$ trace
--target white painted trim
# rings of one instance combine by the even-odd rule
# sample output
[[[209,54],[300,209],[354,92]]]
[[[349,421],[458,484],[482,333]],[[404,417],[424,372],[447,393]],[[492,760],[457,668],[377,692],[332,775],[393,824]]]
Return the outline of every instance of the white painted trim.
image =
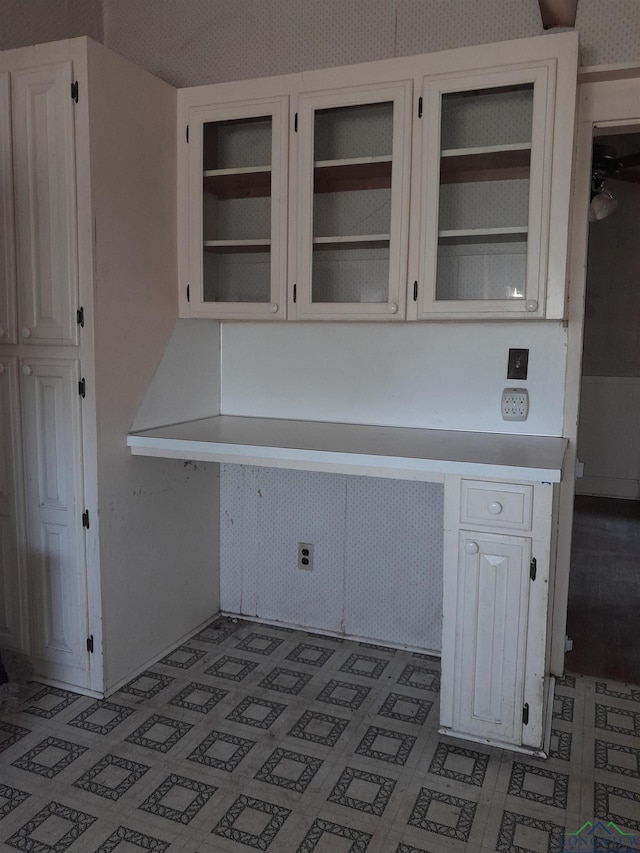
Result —
[[[578,121],[571,210],[569,272],[568,336],[563,421],[563,434],[568,441],[565,469],[567,475],[562,479],[560,490],[558,545],[551,646],[550,671],[559,677],[564,671],[564,645],[566,629],[575,479],[569,472],[575,471],[577,435],[580,395],[588,231],[588,208],[590,189],[592,145],[594,128],[606,124],[613,126],[640,122],[640,106],[637,81],[621,74],[616,79],[582,84],[579,91]]]

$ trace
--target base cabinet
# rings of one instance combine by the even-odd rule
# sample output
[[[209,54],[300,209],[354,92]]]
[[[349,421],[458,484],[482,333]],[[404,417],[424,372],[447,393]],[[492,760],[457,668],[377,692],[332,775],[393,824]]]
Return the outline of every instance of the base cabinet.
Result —
[[[0,356],[0,647],[23,652],[28,651],[27,580],[23,550],[18,546],[24,539],[24,519],[22,509],[22,456],[20,427],[17,359],[10,356]]]
[[[551,532],[553,528],[554,496],[551,483],[486,482],[449,476],[445,490],[445,517],[441,724],[445,732],[465,738],[537,752],[543,752],[548,709],[547,617],[549,608]]]
[[[75,359],[27,359],[21,362],[22,419],[24,442],[26,510],[27,520],[26,555],[29,572],[32,619],[32,656],[34,667],[40,676],[72,684],[83,684],[89,667],[86,581],[82,523],[83,503],[83,486],[81,474],[82,446],[80,425],[79,364]]]

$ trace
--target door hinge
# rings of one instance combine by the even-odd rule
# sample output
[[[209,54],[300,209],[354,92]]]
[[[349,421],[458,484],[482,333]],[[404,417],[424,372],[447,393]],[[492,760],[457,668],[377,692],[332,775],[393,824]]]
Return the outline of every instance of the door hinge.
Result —
[[[86,395],[86,387],[85,378],[83,377],[78,383],[78,392],[80,396],[84,399]]]
[[[564,649],[565,653],[567,652],[571,652],[573,649],[573,642],[572,638],[571,638],[566,635],[565,636],[565,640]]]
[[[294,118],[294,132],[298,133],[298,114],[296,111]]]
[[[422,118],[423,112],[423,99],[421,95],[418,100],[418,118]]]
[[[187,125],[186,128],[186,142],[188,145],[189,141],[189,125]]]
[[[187,302],[190,302],[190,285],[187,285],[186,292],[186,296]]]
[[[413,290],[413,302],[417,301],[418,293],[418,283],[417,281],[418,280],[414,281]]]
[[[89,520],[89,512],[90,511],[86,510],[82,513],[82,526],[87,529],[89,529],[90,525]]]
[[[529,721],[529,704],[525,703],[523,708],[522,719],[523,725],[528,725]]]
[[[536,558],[532,558],[531,562],[530,563],[530,580],[535,581],[537,573],[537,562]]]
[[[297,284],[294,283],[293,288],[293,302],[296,303],[297,297]]]
[[[71,97],[74,102],[78,104],[78,96],[79,86],[78,81],[71,82]]]
[[[84,311],[83,306],[82,306],[77,309],[76,314],[76,319],[77,325],[81,326],[79,327],[84,327]]]
[[[86,645],[87,652],[92,654],[94,651],[94,639],[93,635],[91,635],[87,638]]]

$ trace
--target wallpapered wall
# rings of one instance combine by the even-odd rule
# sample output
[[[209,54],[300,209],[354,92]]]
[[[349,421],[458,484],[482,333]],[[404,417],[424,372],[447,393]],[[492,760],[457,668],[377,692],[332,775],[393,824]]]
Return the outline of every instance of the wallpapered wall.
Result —
[[[103,0],[0,0],[0,50],[87,35],[98,41],[103,41]]]
[[[456,47],[538,35],[543,32],[537,0],[0,0],[0,49],[88,34],[178,87],[284,73],[434,51]],[[576,26],[580,30],[582,66],[640,61],[640,0],[579,0]]]

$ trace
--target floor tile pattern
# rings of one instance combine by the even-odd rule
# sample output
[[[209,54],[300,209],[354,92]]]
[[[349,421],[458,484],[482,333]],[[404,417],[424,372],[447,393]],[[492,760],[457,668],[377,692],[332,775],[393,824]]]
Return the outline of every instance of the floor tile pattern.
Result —
[[[103,702],[37,683],[21,711],[0,719],[0,850],[36,853],[240,853],[254,850],[288,853],[560,853],[565,850],[565,834],[576,833],[590,820],[591,850],[640,850],[640,687],[569,674],[556,683],[550,757],[544,760],[438,734],[440,661],[429,656],[247,622],[219,618]]]

